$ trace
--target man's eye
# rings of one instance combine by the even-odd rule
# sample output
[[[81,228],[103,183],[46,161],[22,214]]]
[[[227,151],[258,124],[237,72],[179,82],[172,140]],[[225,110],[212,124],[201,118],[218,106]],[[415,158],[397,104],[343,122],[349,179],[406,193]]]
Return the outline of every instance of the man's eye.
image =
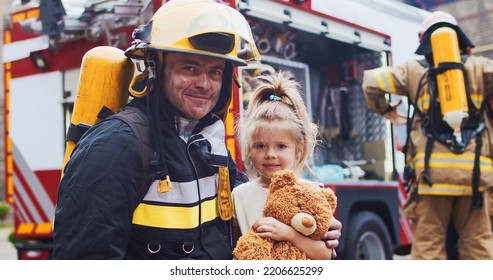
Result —
[[[211,70],[211,74],[214,75],[218,76],[222,76],[223,72],[222,70]]]

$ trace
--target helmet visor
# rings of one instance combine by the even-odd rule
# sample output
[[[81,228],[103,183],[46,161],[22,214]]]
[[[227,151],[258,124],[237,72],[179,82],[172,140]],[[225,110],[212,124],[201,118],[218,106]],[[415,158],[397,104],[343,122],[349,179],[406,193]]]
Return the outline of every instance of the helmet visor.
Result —
[[[225,33],[204,33],[189,38],[190,44],[195,48],[201,50],[214,52],[222,54],[227,54],[233,51],[235,46],[235,36]]]

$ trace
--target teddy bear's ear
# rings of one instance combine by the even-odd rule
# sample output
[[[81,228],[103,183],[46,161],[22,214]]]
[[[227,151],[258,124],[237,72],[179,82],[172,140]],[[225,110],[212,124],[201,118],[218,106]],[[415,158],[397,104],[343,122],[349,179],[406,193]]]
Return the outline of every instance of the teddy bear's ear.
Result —
[[[330,205],[332,209],[332,211],[336,211],[335,210],[337,206],[337,198],[333,190],[329,188],[321,188],[322,192],[325,196],[329,202]]]
[[[296,185],[297,181],[296,176],[293,171],[287,170],[282,170],[273,174],[273,177],[271,178],[271,182],[269,186],[270,192],[273,192],[285,186],[289,186]]]

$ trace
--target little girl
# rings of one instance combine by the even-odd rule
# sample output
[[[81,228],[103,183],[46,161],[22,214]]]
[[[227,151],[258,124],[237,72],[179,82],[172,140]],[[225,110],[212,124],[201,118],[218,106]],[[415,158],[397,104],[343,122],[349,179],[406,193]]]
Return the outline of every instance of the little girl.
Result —
[[[300,176],[307,165],[307,161],[315,146],[317,134],[317,127],[311,120],[301,96],[299,83],[292,79],[290,74],[281,71],[274,74],[257,76],[257,85],[244,116],[236,128],[244,157],[246,172],[252,180],[242,184],[233,190],[233,197],[235,209],[235,217],[242,234],[245,234],[251,227],[261,237],[266,237],[279,241],[288,241],[307,254],[310,259],[331,259],[332,249],[327,248],[324,241],[313,240],[299,233],[291,227],[271,217],[263,217],[262,212],[269,190],[269,185],[274,172],[281,170],[290,169]],[[319,184],[314,183],[314,187],[320,187]]]

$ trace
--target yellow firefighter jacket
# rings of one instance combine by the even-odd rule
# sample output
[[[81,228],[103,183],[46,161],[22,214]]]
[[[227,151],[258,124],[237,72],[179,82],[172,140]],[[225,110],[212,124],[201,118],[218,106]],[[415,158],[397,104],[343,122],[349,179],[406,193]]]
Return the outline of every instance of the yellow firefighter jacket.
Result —
[[[441,195],[468,196],[472,195],[472,171],[474,166],[476,139],[472,139],[462,154],[453,154],[448,147],[438,141],[434,141],[429,163],[428,175],[432,180],[433,184],[431,185],[422,180],[424,168],[425,150],[427,137],[422,131],[422,122],[419,115],[415,114],[412,121],[407,141],[406,162],[415,171],[416,177],[415,183],[418,188],[418,195]],[[417,93],[421,76],[425,72],[425,68],[417,61],[408,61],[394,68],[384,67],[364,71],[363,86],[369,109],[377,113],[383,113],[389,105],[384,93],[390,93],[405,96],[422,112],[426,113],[430,105],[430,96],[426,78],[422,80],[424,84]],[[470,96],[473,103],[479,109],[484,99],[493,94],[493,61],[483,57],[470,56],[464,64],[467,73]],[[484,191],[484,189],[493,185],[493,172],[491,156],[493,146],[489,136],[492,132],[491,125],[485,120],[485,127],[481,133],[482,145],[479,161],[480,165],[479,191]]]

